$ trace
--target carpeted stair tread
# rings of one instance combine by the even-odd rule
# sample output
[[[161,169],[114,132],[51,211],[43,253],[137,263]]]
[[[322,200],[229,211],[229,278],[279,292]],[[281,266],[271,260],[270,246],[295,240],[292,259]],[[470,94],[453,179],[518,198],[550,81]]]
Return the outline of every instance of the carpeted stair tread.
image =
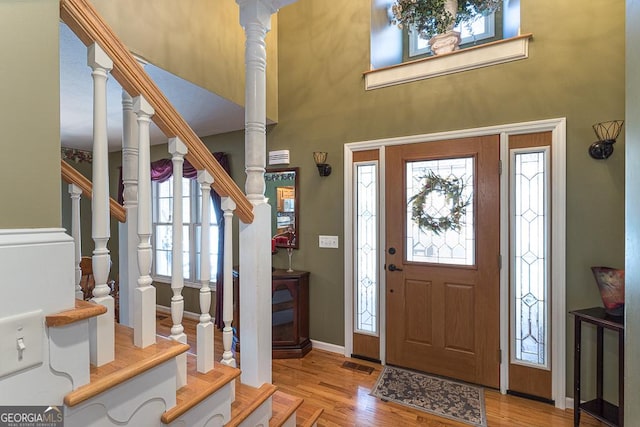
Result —
[[[164,412],[161,418],[162,423],[169,424],[229,383],[239,377],[241,371],[237,369],[216,362],[213,369],[206,373],[201,373],[197,371],[197,357],[189,352],[187,355],[187,384],[176,392],[176,406]]]
[[[272,401],[272,417],[269,422],[269,427],[280,427],[294,414],[303,403],[304,399],[287,394],[281,391],[276,391],[273,396]]]
[[[115,360],[100,367],[90,366],[90,382],[67,394],[64,398],[64,403],[68,406],[74,406],[95,396],[161,364],[187,351],[190,346],[161,337],[156,337],[156,344],[141,348],[135,347],[133,343],[133,329],[116,323],[115,328]]]
[[[224,427],[234,427],[238,426],[246,419],[271,396],[276,392],[277,387],[272,384],[266,383],[259,388],[252,387],[241,383],[240,381],[236,381],[235,400],[231,407],[231,420]]]

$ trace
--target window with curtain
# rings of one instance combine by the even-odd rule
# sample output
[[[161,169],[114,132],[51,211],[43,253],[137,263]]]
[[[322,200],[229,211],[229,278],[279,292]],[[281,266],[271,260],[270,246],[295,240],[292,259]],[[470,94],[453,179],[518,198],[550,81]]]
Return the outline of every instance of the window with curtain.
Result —
[[[164,281],[169,281],[172,274],[172,255],[173,241],[172,237],[173,191],[173,176],[163,182],[156,181],[152,182],[152,202],[153,222],[152,226],[153,252],[153,270],[154,278]],[[202,206],[201,190],[196,179],[182,178],[182,185],[183,197],[181,202],[183,207],[183,242],[182,255],[183,277],[186,285],[191,284],[198,287],[201,276],[200,265],[200,259],[202,252],[200,234]],[[210,244],[207,252],[210,257],[210,281],[215,284],[218,267],[218,231],[216,215],[211,199],[211,204],[209,221],[211,225],[210,232]]]

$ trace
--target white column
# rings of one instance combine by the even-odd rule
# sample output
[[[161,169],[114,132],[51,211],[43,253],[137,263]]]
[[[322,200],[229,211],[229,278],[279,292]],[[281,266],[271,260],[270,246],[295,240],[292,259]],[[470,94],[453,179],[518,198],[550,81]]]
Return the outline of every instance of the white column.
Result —
[[[211,290],[209,285],[210,279],[210,257],[208,256],[210,244],[210,224],[209,220],[211,213],[211,207],[210,194],[213,177],[205,170],[199,170],[197,179],[201,187],[202,202],[201,245],[200,282],[201,282],[200,297],[200,308],[201,312],[200,321],[197,327],[197,368],[198,372],[206,373],[212,369],[214,365],[214,326],[211,320],[210,312],[211,304]]]
[[[80,285],[82,274],[80,266],[81,256],[81,220],[80,203],[82,191],[76,184],[69,184],[68,189],[71,199],[72,208],[71,213],[71,234],[74,240],[75,252],[74,262],[75,264],[75,298],[83,300],[83,292]]]
[[[88,64],[92,69],[92,74],[94,86],[93,131],[93,162],[92,179],[93,183],[92,204],[92,237],[94,241],[94,248],[92,260],[95,285],[93,292],[93,301],[107,307],[107,312],[102,315],[90,320],[90,361],[96,366],[100,366],[113,360],[115,348],[114,309],[114,301],[110,293],[110,288],[107,282],[110,269],[110,255],[107,246],[110,236],[110,219],[109,196],[107,118],[107,108],[106,85],[108,74],[114,63],[96,43],[88,47]]]
[[[271,248],[270,244],[271,232],[271,209],[264,199],[264,175],[266,160],[266,58],[265,39],[266,33],[270,28],[271,15],[281,7],[296,0],[236,0],[240,8],[240,22],[246,33],[245,62],[245,153],[246,180],[245,189],[248,198],[254,205],[254,223],[240,225],[240,251],[241,281],[240,292],[242,339],[241,364],[242,368],[242,382],[252,386],[258,387],[264,383],[271,383]]]
[[[123,195],[126,218],[126,223],[119,223],[119,263],[120,323],[133,328],[134,308],[134,297],[138,279],[137,252],[138,237],[137,228],[138,202],[138,129],[136,119],[136,115],[133,111],[133,98],[123,89],[122,94],[123,126],[122,143],[122,176],[124,188]]]
[[[183,269],[183,206],[182,201],[183,197],[182,184],[184,157],[188,151],[186,146],[178,137],[169,138],[168,150],[172,154],[173,172],[173,201],[172,224],[172,272],[171,287],[173,294],[171,301],[171,313],[173,324],[170,337],[174,340],[186,344],[187,340],[182,323],[184,311],[184,300],[182,292],[184,286]],[[176,357],[177,368],[176,379],[177,390],[187,384],[187,365],[186,352]]]
[[[137,115],[139,152],[138,159],[138,215],[137,219],[138,239],[137,255],[139,275],[134,297],[134,346],[145,347],[156,343],[156,325],[155,321],[156,301],[156,291],[152,284],[151,272],[152,252],[150,241],[152,221],[151,200],[150,151],[149,126],[154,110],[148,102],[141,96],[137,96],[134,100],[134,111]]]
[[[224,349],[221,363],[229,366],[236,367],[236,361],[232,353],[233,331],[232,327],[233,317],[233,278],[232,274],[233,264],[233,251],[232,232],[233,226],[232,222],[233,218],[233,212],[236,208],[235,202],[229,197],[223,197],[221,201],[221,206],[224,213],[224,275],[223,282],[224,286],[223,297],[223,319],[224,323],[223,334],[223,347]]]

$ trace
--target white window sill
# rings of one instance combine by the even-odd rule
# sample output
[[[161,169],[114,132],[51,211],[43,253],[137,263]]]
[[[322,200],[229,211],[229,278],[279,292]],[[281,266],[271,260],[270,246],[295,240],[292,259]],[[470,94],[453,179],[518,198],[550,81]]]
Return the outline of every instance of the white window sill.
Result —
[[[171,285],[171,278],[163,276],[153,276],[152,279],[154,283],[160,283],[164,284]],[[194,282],[184,281],[184,287],[197,289],[201,289],[201,282]],[[215,292],[216,281],[210,281],[209,284],[212,292]]]
[[[528,46],[533,34],[527,34],[497,41],[448,53],[421,59],[365,72],[365,89],[369,90],[401,84],[489,66],[528,58]]]

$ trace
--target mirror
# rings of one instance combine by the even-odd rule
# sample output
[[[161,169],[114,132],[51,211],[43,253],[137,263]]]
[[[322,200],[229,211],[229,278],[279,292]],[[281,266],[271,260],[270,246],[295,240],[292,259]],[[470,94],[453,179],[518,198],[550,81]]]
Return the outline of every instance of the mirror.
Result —
[[[300,208],[299,201],[299,168],[295,168],[270,169],[265,172],[265,196],[272,208],[271,222],[272,236],[282,234],[292,230],[295,237],[290,247],[299,248],[299,212]],[[276,247],[287,247],[287,245],[276,240]]]

